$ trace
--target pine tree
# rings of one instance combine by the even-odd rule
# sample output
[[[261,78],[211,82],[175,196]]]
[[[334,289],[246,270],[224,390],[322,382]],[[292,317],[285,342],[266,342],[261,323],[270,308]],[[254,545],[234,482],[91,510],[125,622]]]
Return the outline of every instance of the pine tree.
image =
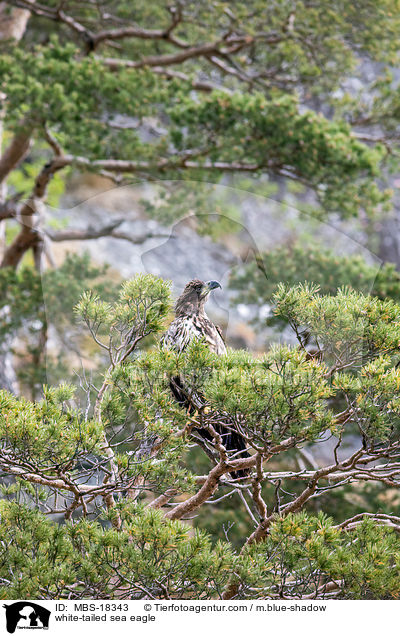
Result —
[[[103,370],[101,387],[87,386],[88,409],[78,406],[85,401],[66,385],[46,389],[42,400],[34,403],[2,391],[0,401],[1,469],[8,476],[3,491],[0,533],[8,536],[1,561],[3,595],[10,598],[111,597],[122,598],[396,598],[399,592],[397,532],[400,518],[377,510],[341,518],[337,524],[325,515],[305,511],[308,503],[332,490],[368,482],[396,487],[399,477],[398,461],[400,401],[396,398],[400,381],[398,358],[400,313],[399,304],[346,289],[325,296],[309,285],[279,286],[274,298],[276,315],[286,318],[300,339],[297,347],[277,346],[261,357],[242,351],[230,351],[226,357],[215,357],[201,341],[190,346],[184,355],[140,344],[163,331],[170,307],[169,284],[150,275],[141,275],[122,284],[117,300],[108,303],[92,292],[84,292],[76,309],[99,347],[107,351],[108,364]],[[183,520],[204,507],[214,507],[227,497],[241,501],[255,526],[242,537],[242,549],[233,548],[228,539],[216,543],[201,528],[193,538]],[[251,457],[240,459],[228,456],[212,424],[217,412],[229,413],[248,442]],[[206,405],[197,413],[187,414],[174,400],[169,389],[169,376],[179,374],[206,398]],[[295,454],[319,442],[328,433],[337,439],[329,464],[300,469],[290,468]],[[198,476],[191,468],[187,452],[195,441],[191,432],[202,425],[215,437],[208,445],[207,473]],[[319,352],[311,357],[303,347],[300,326],[310,333]],[[345,436],[349,430],[357,439],[356,449],[346,450]],[[249,468],[249,476],[232,479],[232,469]],[[275,469],[286,458],[286,469]]]
[[[214,2],[211,11],[207,4],[189,1],[172,6],[156,0],[147,8],[120,0],[113,1],[106,11],[101,4],[66,2],[60,11],[57,0],[41,4],[22,0],[3,2],[1,10],[12,26],[0,36],[0,80],[2,84],[4,147],[0,162],[0,184],[10,185],[10,196],[1,194],[1,220],[18,220],[17,230],[2,254],[2,266],[17,266],[27,251],[33,251],[37,267],[52,241],[77,238],[75,229],[56,233],[49,223],[44,226],[40,211],[44,203],[62,188],[61,176],[95,171],[120,184],[131,178],[196,180],[200,197],[183,184],[175,214],[194,197],[200,214],[201,183],[215,183],[225,176],[254,175],[253,189],[265,188],[266,179],[286,179],[314,192],[320,213],[334,210],[346,218],[364,209],[371,217],[387,208],[391,193],[383,184],[387,165],[395,166],[399,99],[390,71],[398,59],[396,39],[399,18],[396,2],[388,0],[351,6],[335,0],[327,9],[325,2],[274,5],[257,0],[229,7],[223,2]],[[379,64],[383,71],[359,94],[342,89],[354,72],[362,56]],[[80,238],[115,234],[115,226],[107,222],[101,227],[80,231]],[[327,118],[321,111],[328,109],[335,116]],[[149,200],[149,209],[158,208]]]

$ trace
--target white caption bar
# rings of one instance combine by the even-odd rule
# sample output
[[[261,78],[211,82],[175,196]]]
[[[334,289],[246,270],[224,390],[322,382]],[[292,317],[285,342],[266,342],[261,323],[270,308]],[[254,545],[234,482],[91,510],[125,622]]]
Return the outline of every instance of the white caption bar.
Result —
[[[33,636],[32,631],[38,632],[34,636],[67,636],[93,636],[108,636],[111,632],[119,635],[146,634],[150,636],[171,631],[176,636],[187,636],[188,632],[210,636],[223,630],[234,629],[236,633],[247,635],[249,628],[259,635],[277,633],[309,636],[311,630],[315,633],[322,633],[326,636],[348,633],[352,625],[357,625],[357,632],[367,636],[371,636],[397,622],[400,601],[275,601],[269,600],[239,601],[171,601],[155,600],[143,601],[65,600],[55,601],[5,600],[0,610],[1,634],[13,634],[17,636]]]

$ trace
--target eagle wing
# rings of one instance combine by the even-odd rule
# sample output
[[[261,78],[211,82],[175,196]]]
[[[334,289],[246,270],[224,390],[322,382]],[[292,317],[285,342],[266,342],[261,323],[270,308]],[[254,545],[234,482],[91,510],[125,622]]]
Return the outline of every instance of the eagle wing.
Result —
[[[224,345],[225,349],[225,354],[226,352],[226,342],[223,333],[221,329],[218,325],[214,325]]]

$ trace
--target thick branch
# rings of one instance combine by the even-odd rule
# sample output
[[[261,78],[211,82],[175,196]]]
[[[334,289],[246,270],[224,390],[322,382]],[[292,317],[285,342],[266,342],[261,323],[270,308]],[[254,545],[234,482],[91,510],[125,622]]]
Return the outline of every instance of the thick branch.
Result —
[[[202,486],[198,492],[187,500],[179,504],[171,511],[167,513],[166,518],[173,519],[180,519],[186,514],[193,511],[207,501],[213,494],[217,488],[221,477],[229,472],[245,470],[256,467],[261,460],[255,455],[245,458],[226,461],[222,455],[221,461],[211,470]],[[268,449],[263,456],[263,461],[266,461],[274,455],[293,446],[294,442],[294,438],[289,438],[276,446]]]
[[[352,468],[363,453],[363,450],[358,450],[346,460],[340,464],[334,464],[316,471],[310,480],[307,487],[290,503],[283,509],[281,515],[286,516],[290,513],[296,512],[301,509],[304,505],[313,495],[316,492],[319,480],[345,468]],[[271,514],[263,520],[261,520],[257,528],[247,539],[242,549],[243,553],[249,545],[263,541],[269,531],[271,525],[275,519],[275,514]],[[232,576],[223,594],[223,599],[227,600],[235,597],[239,590],[239,583],[234,575]]]
[[[25,252],[41,242],[41,237],[38,231],[38,214],[39,206],[46,194],[48,184],[56,172],[69,163],[62,157],[57,157],[45,165],[37,177],[35,183],[31,196],[24,204],[19,214],[19,220],[21,224],[21,229],[19,233],[11,244],[6,250],[0,267],[17,267]]]
[[[166,41],[179,48],[188,48],[188,43],[177,38],[173,35],[173,31],[181,20],[181,16],[178,11],[170,12],[172,16],[171,24],[165,29],[146,29],[131,25],[122,27],[118,29],[105,29],[97,33],[95,33],[86,27],[80,22],[71,16],[66,14],[61,8],[57,8],[53,9],[37,3],[33,10],[36,15],[50,19],[64,24],[77,34],[82,37],[87,47],[91,51],[98,47],[102,42],[119,40],[128,38],[132,38],[148,40],[159,40]],[[25,8],[30,6],[29,0],[14,0],[14,5]]]
[[[10,144],[3,154],[0,159],[0,183],[4,181],[7,177],[25,157],[29,150],[33,130],[32,127],[29,128],[25,126],[15,134]]]
[[[210,472],[206,481],[197,493],[185,501],[178,505],[164,516],[169,519],[181,519],[186,514],[197,508],[207,501],[214,493],[218,486],[220,477],[229,471],[230,469],[225,462],[219,462]]]
[[[86,496],[93,494],[101,494],[109,489],[107,488],[95,486],[90,486],[83,484],[79,484],[79,486],[73,485],[67,481],[61,478],[44,475],[38,473],[30,472],[21,467],[15,466],[10,466],[7,460],[0,460],[0,467],[5,472],[30,482],[59,490],[66,490],[72,492],[79,492],[79,495]]]
[[[7,219],[14,218],[17,216],[17,198],[11,198],[6,201],[0,203],[0,221]]]
[[[173,488],[169,488],[164,494],[162,494],[158,497],[149,503],[147,507],[150,508],[154,509],[158,509],[162,507],[174,496],[179,492],[175,489]]]
[[[255,172],[261,169],[262,166],[252,163],[231,162],[219,161],[213,162],[209,161],[199,162],[188,159],[184,156],[180,157],[173,157],[166,159],[161,159],[157,162],[142,161],[142,162],[126,160],[108,159],[90,160],[84,157],[76,156],[68,156],[64,158],[69,165],[74,164],[81,167],[85,167],[95,169],[104,169],[110,172],[125,173],[133,173],[149,171],[163,171],[181,168],[200,170],[212,170],[220,172],[233,172],[237,171],[250,172]],[[194,156],[192,151],[189,156]]]
[[[129,38],[133,38],[147,40],[161,40],[166,41],[180,48],[185,49],[189,47],[189,44],[171,35],[171,30],[156,29],[152,30],[140,28],[132,26],[117,29],[104,30],[92,36],[93,46],[94,50],[101,43],[108,40],[111,41],[119,40]]]
[[[390,515],[381,513],[375,513],[363,512],[352,517],[348,519],[334,527],[338,529],[351,530],[355,529],[356,527],[366,519],[371,519],[378,522],[379,524],[384,525],[390,527],[394,529],[398,532],[400,532],[400,518],[394,515]]]
[[[85,229],[67,229],[58,231],[54,231],[49,228],[45,229],[45,234],[54,242],[58,242],[80,240],[94,240],[103,237],[109,237],[128,241],[134,244],[140,245],[152,238],[170,238],[170,235],[162,232],[146,232],[136,236],[126,232],[116,230],[125,220],[119,219],[103,227],[97,228],[90,227]],[[1,210],[0,217],[1,219]]]
[[[211,92],[215,90],[223,91],[229,94],[231,91],[225,87],[207,80],[194,79],[182,71],[173,70],[169,68],[165,68],[162,66],[152,66],[152,72],[156,74],[160,75],[169,79],[178,79],[184,82],[189,82],[193,89],[205,92]],[[106,58],[98,57],[97,59],[106,65],[111,70],[117,71],[122,68],[133,68],[135,63],[133,61],[121,58]]]
[[[129,68],[138,68],[160,66],[166,66],[179,64],[189,59],[202,57],[206,57],[219,50],[220,41],[218,41],[184,49],[184,50],[171,54],[150,56],[144,57],[140,60],[132,61],[129,62]],[[102,58],[103,63],[110,68],[115,68],[115,63],[119,66],[120,60],[112,58]]]

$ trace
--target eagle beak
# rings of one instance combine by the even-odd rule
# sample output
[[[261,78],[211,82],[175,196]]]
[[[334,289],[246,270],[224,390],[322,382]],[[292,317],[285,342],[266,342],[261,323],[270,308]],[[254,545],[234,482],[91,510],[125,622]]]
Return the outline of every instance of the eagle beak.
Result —
[[[220,282],[213,280],[206,282],[203,288],[202,295],[204,297],[208,295],[211,291],[217,288],[221,288]]]
[[[219,282],[214,280],[210,280],[212,281],[208,281],[206,284],[210,291],[217,288],[221,288],[221,286]]]

